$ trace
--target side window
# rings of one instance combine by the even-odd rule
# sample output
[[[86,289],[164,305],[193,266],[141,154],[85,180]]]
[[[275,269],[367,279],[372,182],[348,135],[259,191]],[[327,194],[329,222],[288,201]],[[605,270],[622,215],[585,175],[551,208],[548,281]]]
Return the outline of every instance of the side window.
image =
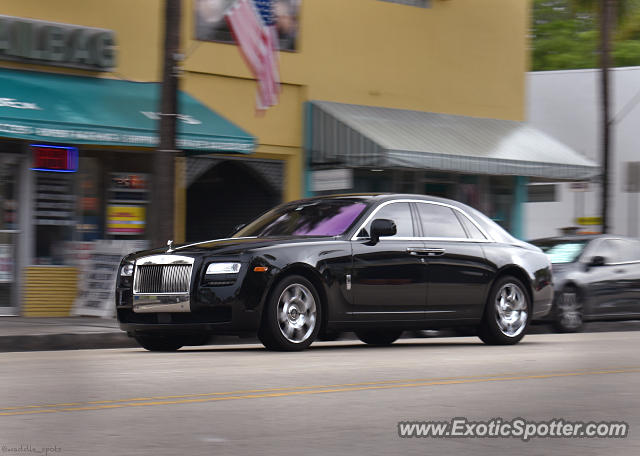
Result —
[[[620,240],[612,239],[607,239],[602,241],[598,246],[593,253],[593,255],[598,255],[604,257],[605,261],[605,264],[613,264],[622,262],[630,260],[625,260],[625,250],[624,241]]]
[[[597,253],[605,257],[606,263],[619,263],[640,261],[640,243],[637,241],[622,239],[604,240],[601,246],[604,253]]]
[[[470,221],[468,217],[460,213],[456,213],[459,219],[465,228],[469,238],[479,240],[486,240],[486,237],[484,235],[476,225]]]
[[[423,229],[423,236],[428,237],[455,238],[468,238],[463,228],[453,210],[449,207],[425,203],[418,203],[417,205]]]
[[[392,203],[383,207],[376,213],[371,221],[365,226],[366,233],[360,233],[359,236],[368,236],[371,231],[370,229],[372,221],[376,219],[387,219],[392,220],[395,222],[397,229],[397,234],[393,237],[415,237],[414,233],[412,219],[409,203]]]

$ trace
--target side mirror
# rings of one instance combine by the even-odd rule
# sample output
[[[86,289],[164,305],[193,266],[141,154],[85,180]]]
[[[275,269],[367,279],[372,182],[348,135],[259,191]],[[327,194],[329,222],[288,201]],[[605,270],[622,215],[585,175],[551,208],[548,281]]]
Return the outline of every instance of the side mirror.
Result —
[[[392,236],[397,233],[397,229],[394,221],[387,219],[375,219],[371,225],[371,241],[376,244],[381,236]]]
[[[604,257],[602,256],[593,256],[590,261],[589,264],[589,266],[593,266],[595,267],[600,266],[604,266],[606,263],[606,261]]]

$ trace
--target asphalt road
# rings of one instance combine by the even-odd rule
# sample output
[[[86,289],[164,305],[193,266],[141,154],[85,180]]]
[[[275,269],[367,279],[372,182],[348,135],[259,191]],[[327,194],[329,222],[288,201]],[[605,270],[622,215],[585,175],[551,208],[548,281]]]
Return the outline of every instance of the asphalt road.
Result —
[[[211,346],[171,353],[153,353],[132,349],[0,353],[0,456],[20,456],[34,453],[64,455],[251,455],[368,455],[487,454],[640,455],[640,331],[569,334],[528,335],[520,345],[509,347],[484,346],[476,338],[404,339],[390,347],[374,348],[352,341],[316,344],[302,353],[271,353],[256,345]],[[397,422],[409,420],[448,420],[462,416],[474,421],[495,418],[543,421],[558,417],[569,421],[624,421],[630,424],[629,437],[622,439],[535,439],[525,442],[516,438],[399,438]]]

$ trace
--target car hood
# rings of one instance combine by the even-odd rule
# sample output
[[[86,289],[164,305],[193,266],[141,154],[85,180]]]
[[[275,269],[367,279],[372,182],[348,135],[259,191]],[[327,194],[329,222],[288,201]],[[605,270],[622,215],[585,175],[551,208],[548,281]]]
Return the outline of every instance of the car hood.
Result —
[[[251,237],[228,238],[204,241],[195,243],[168,246],[160,248],[136,252],[129,255],[127,259],[132,261],[146,256],[162,254],[167,254],[191,256],[195,255],[197,256],[213,254],[214,255],[239,255],[249,250],[279,245],[312,243],[332,241],[337,239],[333,237],[310,237],[288,236],[263,238]]]

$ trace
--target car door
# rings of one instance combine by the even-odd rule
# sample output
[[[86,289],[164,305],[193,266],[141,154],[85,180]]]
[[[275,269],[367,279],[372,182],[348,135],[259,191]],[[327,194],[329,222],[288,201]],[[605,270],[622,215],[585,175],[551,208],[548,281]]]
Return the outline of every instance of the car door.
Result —
[[[416,236],[415,221],[410,204],[405,202],[384,203],[370,216],[355,240],[352,241],[353,260],[352,277],[352,291],[353,301],[350,313],[355,321],[413,321],[423,319],[426,299],[426,282],[424,258],[416,253],[425,246]],[[395,222],[397,229],[396,235],[388,237],[381,237],[378,243],[372,243],[369,238],[371,224],[374,219],[389,219]]]
[[[427,284],[426,318],[430,320],[449,319],[479,319],[482,315],[486,296],[491,278],[491,268],[485,258],[483,246],[487,244],[487,238],[477,226],[463,213],[451,206],[429,202],[418,202],[416,206],[425,243]]]
[[[594,256],[600,256],[604,258],[604,265],[590,266],[585,274],[589,283],[589,293],[591,305],[590,313],[597,318],[612,318],[623,317],[634,312],[634,302],[637,298],[635,289],[638,281],[636,268],[637,264],[631,260],[631,245],[628,240],[618,239],[602,239],[590,251],[590,259]]]
[[[589,313],[597,318],[613,318],[627,312],[631,298],[628,289],[632,280],[632,271],[624,261],[625,257],[625,247],[621,239],[601,239],[589,252],[590,257],[599,256],[604,258],[604,264],[589,267],[585,274],[588,284],[591,308]]]

